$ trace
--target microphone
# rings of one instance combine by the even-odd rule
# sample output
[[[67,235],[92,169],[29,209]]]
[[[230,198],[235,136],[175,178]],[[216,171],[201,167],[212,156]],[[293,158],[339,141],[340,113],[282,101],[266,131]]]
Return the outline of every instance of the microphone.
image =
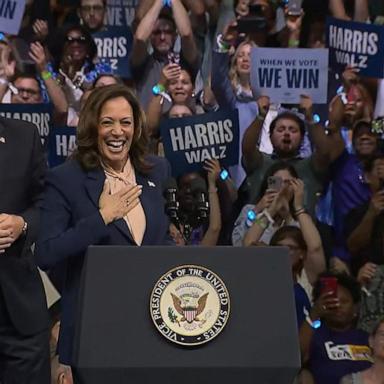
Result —
[[[163,191],[163,195],[166,201],[165,206],[165,213],[167,214],[171,221],[178,224],[179,220],[178,215],[179,206],[179,202],[177,200],[177,184],[175,179],[173,178],[169,178],[165,183],[164,189]]]
[[[203,220],[207,219],[209,212],[209,203],[207,197],[207,186],[206,181],[200,178],[195,178],[197,179],[192,180],[190,187],[192,194],[196,197],[197,201],[197,209],[199,213],[200,219],[204,219]]]

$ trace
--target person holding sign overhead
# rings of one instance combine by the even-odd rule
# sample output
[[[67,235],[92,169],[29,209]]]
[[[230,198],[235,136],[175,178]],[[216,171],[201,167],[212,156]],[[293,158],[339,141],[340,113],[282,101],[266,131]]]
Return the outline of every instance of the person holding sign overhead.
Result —
[[[164,212],[163,184],[170,174],[170,167],[165,159],[146,155],[147,141],[144,113],[138,101],[130,89],[123,85],[117,84],[93,90],[81,111],[77,132],[77,149],[72,159],[60,166],[52,169],[48,175],[42,211],[42,228],[36,247],[36,258],[41,268],[49,269],[63,262],[67,270],[63,292],[62,320],[60,332],[59,349],[60,362],[71,365],[75,317],[80,279],[85,254],[89,245],[129,245],[136,246],[165,244],[169,241],[167,235],[169,221]]]

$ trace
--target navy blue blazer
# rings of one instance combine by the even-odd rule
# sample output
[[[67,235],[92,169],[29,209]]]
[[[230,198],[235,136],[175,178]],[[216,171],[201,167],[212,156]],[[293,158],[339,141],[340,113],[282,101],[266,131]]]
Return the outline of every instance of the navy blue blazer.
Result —
[[[105,180],[105,175],[102,168],[88,172],[84,171],[76,160],[71,160],[53,169],[48,173],[41,218],[41,231],[36,246],[36,259],[40,267],[45,270],[60,266],[65,274],[64,285],[62,289],[62,307],[61,327],[59,341],[59,353],[60,361],[67,364],[71,364],[75,323],[75,315],[77,307],[80,281],[85,253],[89,245],[135,245],[133,239],[126,223],[123,219],[117,220],[106,226],[99,212],[98,204]],[[140,200],[146,216],[146,229],[143,240],[142,245],[163,245],[170,242],[167,236],[169,221],[164,211],[164,199],[162,195],[162,186],[165,180],[170,177],[170,165],[165,159],[149,155],[148,160],[153,166],[152,170],[146,175],[136,172],[136,179],[138,184],[143,186]]]

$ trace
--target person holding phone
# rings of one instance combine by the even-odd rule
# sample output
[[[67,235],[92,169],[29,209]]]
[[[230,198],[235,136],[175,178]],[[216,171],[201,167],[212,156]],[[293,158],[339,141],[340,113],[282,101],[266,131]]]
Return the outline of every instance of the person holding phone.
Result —
[[[295,220],[293,201],[294,193],[291,182],[298,178],[298,174],[292,166],[283,162],[279,162],[271,166],[267,171],[262,181],[259,195],[255,200],[256,204],[246,204],[242,209],[238,217],[235,222],[232,234],[232,244],[236,246],[267,245],[275,232],[282,226],[287,225],[292,225],[297,226],[298,224]],[[300,208],[304,208],[302,204]]]
[[[356,328],[360,299],[360,287],[355,279],[345,274],[323,273],[315,284],[313,292],[314,305],[300,328],[299,334],[302,362],[312,374],[316,383],[339,384],[340,379],[347,374],[367,369],[371,366],[372,360],[368,340],[368,333]]]

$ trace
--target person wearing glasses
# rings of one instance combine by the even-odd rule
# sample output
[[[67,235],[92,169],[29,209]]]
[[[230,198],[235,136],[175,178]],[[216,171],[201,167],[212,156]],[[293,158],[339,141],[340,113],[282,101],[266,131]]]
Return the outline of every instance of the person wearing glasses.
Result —
[[[59,33],[57,38],[52,39],[49,49],[54,58],[53,63],[48,64],[47,69],[62,87],[70,108],[68,115],[68,120],[72,119],[74,114],[78,112],[80,107],[80,100],[84,90],[91,88],[94,81],[101,74],[111,73],[111,69],[109,65],[97,62],[97,49],[96,45],[87,29],[84,26],[78,25],[68,27]]]
[[[94,33],[100,31],[104,28],[104,21],[106,10],[106,0],[81,0],[79,6],[77,13],[80,20],[80,23],[86,27],[90,33]]]
[[[2,44],[0,59],[0,102],[5,102],[5,95],[9,92],[10,95],[9,102],[13,104],[39,104],[45,102],[44,92],[46,92],[49,100],[53,105],[54,109],[54,118],[56,123],[62,123],[67,119],[68,105],[64,94],[61,88],[50,73],[46,70],[48,63],[44,47],[41,43],[36,41],[30,45],[29,57],[34,61],[36,69],[35,72],[21,73],[16,71],[16,62],[12,57],[11,49],[9,45]]]
[[[130,59],[132,73],[136,84],[137,93],[145,110],[157,89],[163,89],[162,85],[155,87],[159,81],[161,76],[162,68],[169,63],[175,63],[184,68],[189,68],[193,78],[196,76],[200,62],[198,50],[194,38],[190,20],[187,12],[180,0],[165,1],[161,0],[154,0],[151,7],[138,24],[134,36]],[[176,39],[178,33],[181,39],[181,49],[180,54],[174,54],[174,46]],[[149,42],[153,49],[153,53],[149,55],[148,50]]]

